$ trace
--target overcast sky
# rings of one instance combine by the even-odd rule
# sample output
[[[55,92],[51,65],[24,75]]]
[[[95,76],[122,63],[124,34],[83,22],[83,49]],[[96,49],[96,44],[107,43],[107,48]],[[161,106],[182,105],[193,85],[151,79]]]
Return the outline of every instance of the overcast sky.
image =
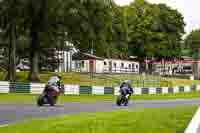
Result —
[[[184,17],[184,20],[186,24],[185,31],[188,33],[192,31],[192,29],[195,29],[200,28],[200,9],[199,4],[200,6],[200,0],[146,0],[152,3],[165,3],[169,6],[175,9],[179,9],[177,10],[182,13]],[[114,0],[121,5],[128,4],[134,0]]]

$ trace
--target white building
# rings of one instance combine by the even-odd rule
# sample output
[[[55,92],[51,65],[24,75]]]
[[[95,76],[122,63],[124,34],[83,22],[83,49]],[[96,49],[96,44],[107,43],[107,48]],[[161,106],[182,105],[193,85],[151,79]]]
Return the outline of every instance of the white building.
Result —
[[[192,61],[193,63],[192,59],[188,58],[190,59],[177,60],[171,61],[159,62],[153,63],[154,67],[154,72],[158,73],[162,75],[165,74],[169,75],[176,74],[192,74]]]
[[[90,73],[103,73],[104,71],[104,59],[100,57],[95,56],[90,54],[84,53],[78,53],[73,56],[72,66],[72,70],[77,72]]]
[[[105,59],[104,62],[104,72],[119,73],[139,73],[139,62],[132,61],[128,60],[114,59]]]
[[[79,53],[78,55],[74,56],[72,63],[73,64],[72,66],[73,70],[77,72],[90,73],[139,73],[139,63],[134,61],[127,60],[113,59],[104,59],[100,57],[95,56],[90,54],[84,53]]]
[[[60,61],[59,66],[56,71],[57,72],[67,72],[72,70],[73,69],[72,64],[72,58],[73,54],[77,53],[79,51],[75,48],[74,48],[73,44],[68,42],[66,42],[66,46],[70,48],[68,50],[60,51],[55,52],[58,54],[58,58]]]
[[[58,57],[58,58],[60,61],[58,69],[57,68],[56,72],[67,72],[72,71],[86,73],[139,73],[139,62],[129,60],[111,59],[106,59],[90,54],[86,53],[82,53],[78,52],[78,50],[74,48],[73,44],[66,42],[66,45],[70,47],[70,49],[63,51],[57,51]]]

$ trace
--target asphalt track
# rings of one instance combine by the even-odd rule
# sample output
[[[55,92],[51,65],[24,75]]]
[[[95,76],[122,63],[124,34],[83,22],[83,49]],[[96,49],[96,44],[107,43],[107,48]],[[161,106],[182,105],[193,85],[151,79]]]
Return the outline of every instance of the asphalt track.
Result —
[[[77,114],[87,112],[108,112],[121,109],[126,109],[147,108],[168,108],[180,106],[199,105],[200,105],[200,99],[193,99],[187,100],[181,99],[183,100],[165,100],[153,101],[155,100],[149,101],[130,101],[130,103],[128,107],[123,107],[125,106],[119,107],[114,104],[116,103],[110,102],[97,102],[87,103],[83,102],[79,103],[66,103],[63,105],[57,105],[54,107],[45,106],[43,107],[37,107],[36,105],[32,104],[0,104],[0,127],[3,125],[9,124],[22,121],[27,120],[38,118],[43,118],[51,116],[61,116],[65,114]]]

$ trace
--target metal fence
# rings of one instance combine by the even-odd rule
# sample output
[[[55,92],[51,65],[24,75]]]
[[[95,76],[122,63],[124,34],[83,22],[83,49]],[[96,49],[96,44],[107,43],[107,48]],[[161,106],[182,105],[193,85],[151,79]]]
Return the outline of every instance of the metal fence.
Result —
[[[141,74],[127,73],[123,74],[109,73],[105,74],[87,73],[73,72],[70,72],[66,73],[60,73],[63,77],[64,83],[74,85],[78,85],[101,86],[114,87],[118,86],[125,80],[129,80],[131,81],[133,86],[136,87],[162,87],[181,86],[190,85],[190,86],[194,85],[198,85],[200,84],[200,80],[192,80],[195,78],[191,76],[193,75],[182,75],[184,74],[178,75],[165,75],[145,74]],[[20,82],[28,82],[27,77],[28,79],[28,72],[19,72],[21,73],[17,73],[17,81]],[[45,83],[50,77],[54,75],[54,73],[50,72],[42,72],[41,78],[43,83]],[[7,73],[5,72],[0,72],[0,81],[5,81]]]
[[[137,68],[123,67],[104,67],[103,70],[104,73],[135,73],[135,74],[139,73],[139,69]]]
[[[116,74],[114,73],[110,74],[112,73],[106,74],[94,74],[90,73],[90,78],[92,78],[101,79],[105,81],[104,84],[107,86],[118,86],[125,80],[130,80],[132,84],[132,86],[137,87],[161,87],[161,78],[162,78],[161,76],[153,75],[144,75],[131,73],[123,74]],[[96,84],[92,84],[90,85],[94,85]]]

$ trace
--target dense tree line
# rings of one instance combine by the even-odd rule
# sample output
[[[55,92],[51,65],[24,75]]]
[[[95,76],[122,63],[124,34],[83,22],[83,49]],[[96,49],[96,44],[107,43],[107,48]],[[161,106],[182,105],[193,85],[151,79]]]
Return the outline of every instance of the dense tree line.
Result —
[[[200,29],[195,29],[197,30],[194,30],[189,34],[185,37],[184,41],[184,45],[185,49],[188,49],[189,53],[188,55],[191,56],[193,56],[193,58],[199,60],[200,58],[199,54],[200,42]]]
[[[64,48],[65,40],[73,43],[76,48],[83,52],[90,52],[93,50],[95,55],[110,58],[118,58],[125,59],[131,56],[137,56],[142,59],[149,57],[153,57],[159,59],[164,58],[168,59],[180,57],[181,43],[181,38],[184,33],[184,23],[182,14],[163,4],[156,5],[148,3],[143,0],[137,0],[129,6],[121,7],[117,6],[112,0],[56,0],[0,0],[0,14],[1,44],[6,44],[9,49],[9,57],[8,76],[11,81],[15,81],[16,77],[16,55],[22,58],[25,56],[30,58],[31,69],[29,79],[33,81],[39,81],[40,77],[39,76],[40,59],[44,57],[45,53],[50,54],[44,49],[59,47]],[[23,49],[26,53],[21,54]]]

